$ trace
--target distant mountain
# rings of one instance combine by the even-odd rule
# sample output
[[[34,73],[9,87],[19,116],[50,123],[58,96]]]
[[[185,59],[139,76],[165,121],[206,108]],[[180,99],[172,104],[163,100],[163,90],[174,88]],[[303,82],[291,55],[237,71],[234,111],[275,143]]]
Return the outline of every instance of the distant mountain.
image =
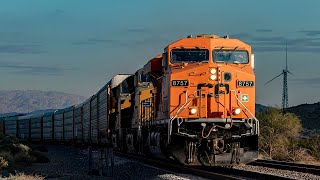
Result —
[[[311,129],[320,129],[320,102],[312,104],[303,104],[296,106],[288,108],[288,112],[295,113],[301,120],[301,122],[304,128]]]
[[[266,106],[259,104],[255,104],[255,108],[256,112],[261,112],[268,108],[268,106]]]
[[[316,130],[320,130],[320,102],[312,104],[303,104],[296,106],[291,107],[287,109],[288,112],[296,114],[300,119],[303,127],[305,129]],[[256,112],[261,112],[268,108],[268,106],[265,106],[260,104],[256,104]]]
[[[87,99],[82,96],[69,94],[60,92],[48,91],[29,90],[25,91],[17,90],[12,91],[0,91],[0,114],[6,113],[10,113],[15,114],[12,112],[19,113],[26,113],[40,110],[51,109],[57,109],[64,108],[70,106],[74,104],[78,104],[85,101]]]

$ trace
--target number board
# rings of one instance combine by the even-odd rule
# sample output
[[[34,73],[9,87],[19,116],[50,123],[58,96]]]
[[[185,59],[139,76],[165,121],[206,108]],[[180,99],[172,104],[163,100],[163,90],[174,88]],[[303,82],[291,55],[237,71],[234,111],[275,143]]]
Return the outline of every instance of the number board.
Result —
[[[174,86],[188,86],[189,85],[189,81],[187,80],[172,80],[172,81],[171,85]]]
[[[254,85],[254,81],[237,81],[237,86],[240,87],[253,87]]]

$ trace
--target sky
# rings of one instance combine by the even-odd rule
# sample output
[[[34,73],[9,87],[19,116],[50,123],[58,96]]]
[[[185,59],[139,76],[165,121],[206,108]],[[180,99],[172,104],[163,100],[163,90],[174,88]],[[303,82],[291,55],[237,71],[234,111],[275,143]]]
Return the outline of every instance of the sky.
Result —
[[[265,86],[267,81],[280,74],[285,66],[285,41],[288,45],[288,55],[289,69],[293,74],[288,77],[289,106],[294,106],[299,104],[320,102],[320,76],[320,22],[320,1],[314,0],[305,1],[295,0],[279,0],[259,1],[254,0],[238,1],[192,0],[177,1],[164,0],[158,1],[142,0],[138,1],[124,0],[115,1],[107,0],[9,0],[0,2],[0,90],[28,90],[59,91],[89,97],[94,94],[114,75],[120,73],[133,73],[145,64],[148,60],[161,53],[168,44],[191,34],[216,34],[221,36],[228,35],[232,38],[238,38],[252,46],[255,57],[255,63],[257,103],[272,106],[281,106],[282,88],[282,76]]]

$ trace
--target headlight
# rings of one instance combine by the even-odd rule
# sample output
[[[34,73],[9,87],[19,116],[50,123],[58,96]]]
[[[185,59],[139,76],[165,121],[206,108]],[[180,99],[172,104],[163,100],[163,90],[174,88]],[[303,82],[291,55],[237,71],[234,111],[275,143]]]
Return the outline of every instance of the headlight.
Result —
[[[197,111],[198,110],[194,108],[193,107],[190,111],[191,114],[195,114]]]
[[[233,111],[234,114],[237,115],[241,113],[241,109],[239,108],[235,108]]]
[[[217,76],[215,75],[211,75],[210,78],[212,80],[216,80],[217,78]]]
[[[210,72],[212,74],[214,74],[218,71],[215,69],[211,69]]]

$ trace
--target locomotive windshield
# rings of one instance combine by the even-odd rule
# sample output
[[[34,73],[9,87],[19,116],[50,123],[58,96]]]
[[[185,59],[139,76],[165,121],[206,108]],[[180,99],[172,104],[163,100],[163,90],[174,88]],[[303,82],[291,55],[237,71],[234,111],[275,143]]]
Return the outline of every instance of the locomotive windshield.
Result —
[[[249,61],[248,56],[248,52],[244,50],[235,50],[237,49],[229,50],[224,50],[220,49],[218,50],[214,50],[213,53],[213,61],[216,62],[234,63],[237,64],[247,64]]]
[[[171,52],[171,62],[175,63],[179,63],[188,62],[186,63],[193,62],[199,62],[208,61],[209,59],[209,50],[205,49],[173,49]]]

